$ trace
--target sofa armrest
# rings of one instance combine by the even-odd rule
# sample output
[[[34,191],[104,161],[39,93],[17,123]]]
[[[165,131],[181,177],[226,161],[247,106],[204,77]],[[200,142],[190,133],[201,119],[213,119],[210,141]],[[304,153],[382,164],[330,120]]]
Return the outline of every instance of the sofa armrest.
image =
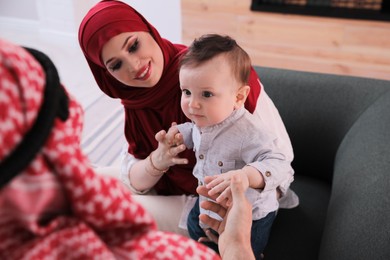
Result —
[[[336,157],[332,190],[320,252],[320,259],[390,259],[390,223],[389,219],[390,213],[390,198],[389,194],[390,188],[390,92],[388,92],[369,107],[354,124],[346,135],[339,148]]]
[[[293,165],[295,172],[295,180],[291,186],[300,198],[300,205],[293,209],[279,211],[271,232],[265,255],[271,259],[319,259],[363,259],[390,259],[390,250],[387,246],[390,242],[390,221],[386,221],[390,213],[390,200],[387,195],[390,189],[390,82],[382,80],[271,68],[255,67],[267,93],[276,105],[289,133],[295,155]]]

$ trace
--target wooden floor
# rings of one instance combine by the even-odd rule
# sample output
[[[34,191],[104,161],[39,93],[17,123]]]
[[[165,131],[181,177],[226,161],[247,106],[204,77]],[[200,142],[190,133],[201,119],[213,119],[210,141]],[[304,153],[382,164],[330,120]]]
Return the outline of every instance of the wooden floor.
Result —
[[[227,34],[235,38],[244,49],[250,54],[253,64],[263,66],[348,75],[352,75],[390,80],[390,22],[380,22],[305,16],[268,13],[250,11],[250,0],[182,0],[182,21],[183,43],[189,45],[194,38],[206,33],[216,33]]]

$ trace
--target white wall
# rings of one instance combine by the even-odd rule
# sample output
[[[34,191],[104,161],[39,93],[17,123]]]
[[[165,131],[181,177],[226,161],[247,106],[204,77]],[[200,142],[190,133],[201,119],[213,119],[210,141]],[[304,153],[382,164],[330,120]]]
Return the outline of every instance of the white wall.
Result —
[[[4,0],[0,0],[0,16],[3,17],[14,17],[31,20],[38,20],[38,13],[36,7],[35,2],[30,0],[21,0],[17,1],[13,0],[14,1]],[[14,3],[18,3],[18,5],[22,8],[16,8],[16,4]]]
[[[99,0],[11,0],[0,0],[0,37],[3,37],[9,30],[19,34],[28,33],[34,34],[34,38],[38,34],[48,40],[52,40],[59,36],[63,40],[70,37],[72,41],[77,40],[77,33],[79,25],[82,19],[87,12]],[[152,24],[158,29],[162,37],[178,43],[182,42],[181,35],[181,11],[180,0],[149,0],[145,1],[137,0],[125,0],[123,1],[131,5],[141,13]]]
[[[124,2],[128,3],[143,15],[152,25],[156,27],[162,37],[166,38],[176,43],[182,43],[181,32],[182,29],[181,24],[181,5],[180,0],[125,0]]]

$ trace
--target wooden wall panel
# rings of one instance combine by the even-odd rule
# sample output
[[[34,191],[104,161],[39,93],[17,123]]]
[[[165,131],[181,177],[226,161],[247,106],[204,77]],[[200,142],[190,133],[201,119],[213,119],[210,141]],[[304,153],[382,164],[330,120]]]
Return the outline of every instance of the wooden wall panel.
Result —
[[[228,34],[235,38],[244,49],[250,54],[253,64],[264,66],[309,71],[351,75],[384,79],[390,80],[390,22],[383,22],[291,15],[250,11],[250,0],[182,0],[182,19],[183,43],[189,45],[194,38],[206,33],[215,33]]]

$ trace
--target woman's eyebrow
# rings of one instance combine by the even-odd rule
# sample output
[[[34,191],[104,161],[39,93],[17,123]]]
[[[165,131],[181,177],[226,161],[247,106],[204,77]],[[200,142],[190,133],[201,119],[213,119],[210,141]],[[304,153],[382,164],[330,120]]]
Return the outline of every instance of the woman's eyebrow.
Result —
[[[106,67],[108,64],[109,63],[115,58],[112,58],[108,59],[105,63]]]
[[[132,36],[133,35],[129,36],[125,39],[125,40],[122,46],[122,49],[125,48],[128,42],[128,41]]]

